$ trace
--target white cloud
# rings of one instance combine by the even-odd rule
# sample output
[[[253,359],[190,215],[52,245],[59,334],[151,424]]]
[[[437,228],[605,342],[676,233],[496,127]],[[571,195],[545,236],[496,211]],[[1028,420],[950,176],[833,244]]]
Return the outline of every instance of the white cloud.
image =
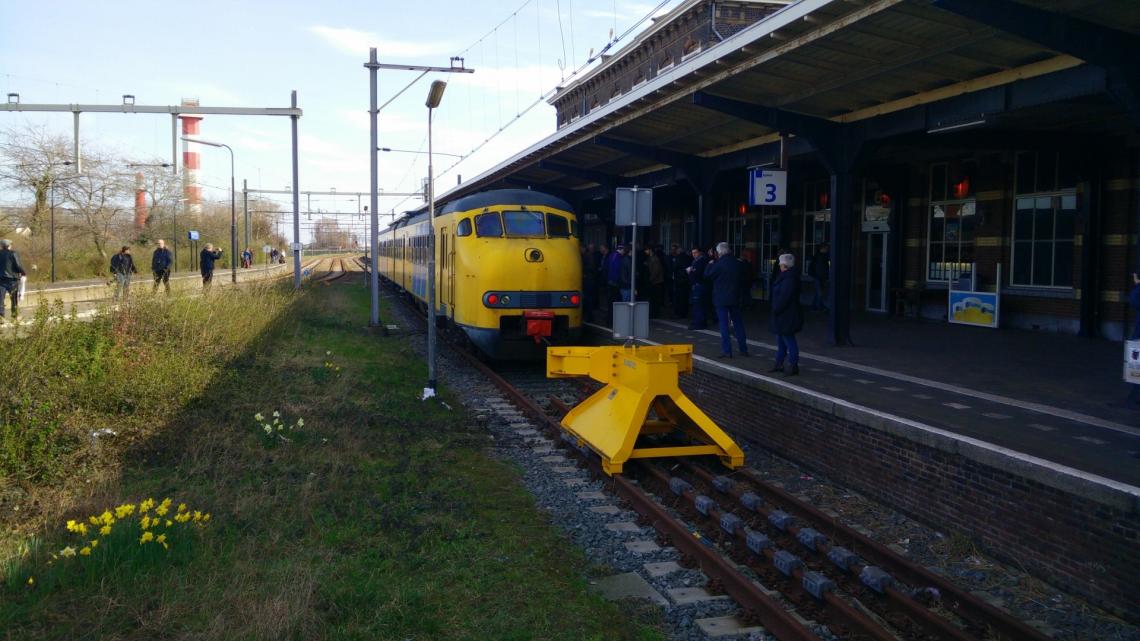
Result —
[[[367,56],[370,47],[376,47],[381,60],[391,58],[412,58],[433,55],[447,55],[455,50],[453,43],[445,42],[415,41],[405,41],[384,39],[376,34],[349,28],[342,28],[318,25],[308,28],[313,33],[328,44],[341,51],[348,54]]]

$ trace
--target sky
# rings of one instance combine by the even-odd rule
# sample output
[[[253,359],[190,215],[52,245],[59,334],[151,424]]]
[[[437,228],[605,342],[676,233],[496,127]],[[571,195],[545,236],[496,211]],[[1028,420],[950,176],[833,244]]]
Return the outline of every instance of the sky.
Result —
[[[396,1],[204,0],[193,3],[55,0],[40,2],[0,0],[0,94],[19,93],[21,103],[122,103],[122,94],[133,94],[138,105],[177,105],[185,98],[197,98],[203,106],[288,107],[294,89],[304,113],[299,122],[301,190],[351,192],[369,190],[369,77],[363,66],[375,46],[381,63],[449,66],[450,56],[462,56],[473,74],[434,74],[424,77],[380,112],[379,147],[427,152],[425,99],[431,79],[447,80],[448,86],[432,127],[438,192],[474,177],[555,131],[555,112],[540,96],[564,82],[596,52],[650,14],[659,15],[677,6],[680,0],[626,0]],[[261,116],[209,116],[202,120],[200,138],[229,144],[234,150],[236,184],[248,181],[249,189],[284,189],[291,185],[289,118]],[[168,115],[83,114],[80,143],[116,153],[129,162],[169,162],[171,122]],[[387,193],[418,192],[427,173],[427,153],[380,153],[379,185]],[[224,149],[200,148],[205,199],[228,203],[229,159]],[[0,113],[0,131],[32,124],[71,137],[72,114]],[[416,78],[414,71],[380,70],[379,101],[381,105]],[[358,206],[355,197],[311,197],[312,210],[355,212]],[[380,212],[408,210],[421,202],[415,197],[384,196]],[[613,47],[623,47],[651,22],[647,20]]]

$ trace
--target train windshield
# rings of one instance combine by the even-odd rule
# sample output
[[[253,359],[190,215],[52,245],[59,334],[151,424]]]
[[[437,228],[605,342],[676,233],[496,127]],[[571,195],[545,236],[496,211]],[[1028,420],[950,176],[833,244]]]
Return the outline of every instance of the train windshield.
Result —
[[[531,211],[504,211],[502,215],[507,237],[546,237],[543,213]]]
[[[475,216],[475,223],[476,233],[478,237],[501,237],[503,233],[502,223],[498,213],[486,213]]]
[[[546,216],[546,224],[549,237],[554,238],[568,238],[571,234],[569,221],[564,217],[559,215],[548,213]]]

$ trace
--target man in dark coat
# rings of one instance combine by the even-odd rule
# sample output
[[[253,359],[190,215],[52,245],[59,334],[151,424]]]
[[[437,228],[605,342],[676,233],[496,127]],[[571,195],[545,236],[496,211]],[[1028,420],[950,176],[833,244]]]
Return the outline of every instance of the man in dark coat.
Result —
[[[730,246],[725,242],[720,242],[715,249],[719,258],[705,269],[704,280],[712,285],[712,301],[718,317],[721,340],[721,351],[720,358],[731,358],[732,354],[729,325],[731,321],[741,356],[748,356],[747,342],[741,312],[741,286],[745,279],[746,268],[744,263],[733,258]]]
[[[110,271],[115,279],[116,285],[113,297],[114,300],[118,300],[121,296],[124,301],[129,296],[129,289],[132,275],[137,273],[137,268],[135,267],[129,246],[123,245],[119,253],[112,256],[110,263]]]
[[[3,238],[0,242],[0,318],[4,317],[3,296],[8,295],[11,299],[11,313],[14,320],[18,313],[18,304],[20,284],[20,278],[26,276],[26,272],[22,266],[15,251],[11,249],[11,241]]]
[[[705,301],[707,297],[707,287],[704,281],[704,274],[709,262],[708,257],[699,248],[695,247],[690,251],[694,261],[687,269],[690,285],[690,309],[692,316],[688,329],[705,329],[707,324]]]
[[[815,282],[815,291],[812,306],[812,310],[820,311],[827,310],[827,290],[830,273],[830,262],[829,247],[828,243],[821,243],[812,257],[809,274]]]
[[[222,257],[222,249],[215,250],[212,244],[207,243],[200,254],[200,266],[203,283],[203,287],[208,289],[211,284],[216,261]]]
[[[687,318],[688,312],[690,285],[687,269],[692,263],[691,256],[682,251],[679,245],[674,244],[672,257],[673,307],[674,316],[678,318]]]
[[[165,241],[161,239],[157,241],[157,246],[152,255],[152,271],[154,279],[154,291],[157,291],[160,283],[164,285],[166,294],[170,294],[169,278],[171,269],[173,262],[173,257],[170,249],[165,246]]]
[[[789,253],[778,256],[778,261],[780,272],[773,283],[771,293],[771,312],[769,320],[769,330],[777,336],[777,352],[775,365],[768,372],[783,371],[789,375],[798,375],[799,352],[795,334],[803,328],[803,316],[799,301],[801,288],[800,272],[795,266],[795,257]],[[788,363],[785,369],[785,357]]]

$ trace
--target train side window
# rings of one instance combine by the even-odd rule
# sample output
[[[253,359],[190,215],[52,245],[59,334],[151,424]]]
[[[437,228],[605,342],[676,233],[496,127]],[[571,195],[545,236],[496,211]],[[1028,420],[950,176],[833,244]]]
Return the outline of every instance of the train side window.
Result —
[[[472,233],[472,224],[470,218],[464,218],[456,225],[456,236],[463,237],[470,236]]]
[[[475,216],[475,225],[476,235],[480,237],[501,237],[503,233],[503,229],[502,222],[498,213],[486,213]]]
[[[578,222],[575,220],[571,220],[571,236],[576,238],[580,238]]]
[[[563,216],[548,213],[546,216],[546,226],[549,237],[554,238],[568,238],[571,234],[569,221]]]
[[[530,211],[508,211],[502,213],[507,237],[546,237],[543,212]]]

